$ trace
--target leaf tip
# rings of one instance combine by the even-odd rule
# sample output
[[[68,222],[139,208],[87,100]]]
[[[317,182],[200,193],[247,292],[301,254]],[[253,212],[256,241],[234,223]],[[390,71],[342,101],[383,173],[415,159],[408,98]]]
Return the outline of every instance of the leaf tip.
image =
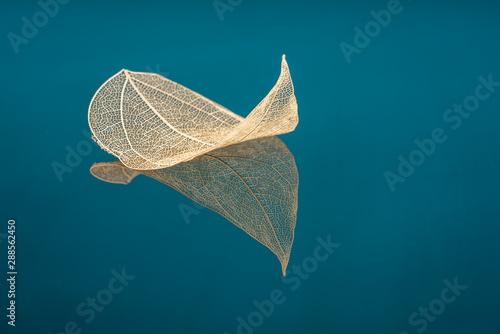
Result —
[[[283,278],[284,277],[285,277],[287,273],[286,271],[289,260],[288,256],[287,258],[286,258],[282,260],[280,260],[282,267]]]
[[[282,64],[286,66],[287,64],[286,58],[284,53],[282,56]]]

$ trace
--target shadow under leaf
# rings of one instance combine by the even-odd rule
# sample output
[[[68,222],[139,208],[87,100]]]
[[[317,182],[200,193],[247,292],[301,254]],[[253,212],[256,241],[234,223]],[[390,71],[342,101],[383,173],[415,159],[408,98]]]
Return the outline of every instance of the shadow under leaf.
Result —
[[[220,214],[271,250],[278,258],[281,264],[283,275],[285,275],[293,241],[298,207],[298,172],[293,155],[279,138],[274,136],[260,138],[221,148],[196,157],[191,160],[166,168],[153,170],[132,170],[119,161],[96,163],[89,170],[96,178],[110,183],[127,184],[138,175],[143,174],[170,186],[202,205]]]

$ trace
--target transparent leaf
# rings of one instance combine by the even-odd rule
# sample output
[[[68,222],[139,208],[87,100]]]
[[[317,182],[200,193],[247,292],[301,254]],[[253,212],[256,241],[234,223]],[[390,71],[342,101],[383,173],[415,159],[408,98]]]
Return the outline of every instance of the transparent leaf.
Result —
[[[126,166],[133,169],[150,170],[172,166],[218,148],[252,139],[287,133],[294,130],[298,122],[297,105],[287,62],[283,55],[280,75],[277,82],[270,92],[245,119],[218,104],[193,91],[158,74],[136,72],[122,70],[105,82],[94,95],[89,108],[89,124],[95,139],[101,147],[118,158]]]

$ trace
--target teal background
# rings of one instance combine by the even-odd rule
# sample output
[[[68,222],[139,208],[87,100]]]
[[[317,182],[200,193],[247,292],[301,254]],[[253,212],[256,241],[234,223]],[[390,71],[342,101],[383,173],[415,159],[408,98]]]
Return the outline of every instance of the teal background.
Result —
[[[81,333],[238,333],[238,317],[245,319],[256,309],[252,302],[267,299],[275,288],[283,291],[286,301],[252,331],[256,333],[432,333],[500,333],[499,202],[500,88],[454,131],[442,118],[445,111],[474,92],[480,75],[500,81],[500,4],[496,1],[401,1],[403,10],[348,63],[339,46],[341,42],[354,44],[354,28],[373,20],[369,11],[387,9],[387,1],[245,1],[224,13],[221,21],[211,1],[72,1],[59,7],[59,12],[15,53],[6,34],[21,34],[23,16],[30,20],[41,7],[34,1],[2,2],[0,11],[1,51],[1,189],[0,260],[6,263],[7,218],[17,220],[17,327],[6,326],[7,284],[2,281],[0,333],[61,333],[69,321],[76,322]],[[178,205],[193,206],[189,199],[157,181],[141,176],[126,186],[107,184],[92,177],[88,170],[94,162],[115,160],[96,146],[59,180],[52,166],[54,161],[64,164],[68,150],[89,142],[82,130],[88,130],[87,111],[91,98],[102,83],[122,68],[137,71],[157,71],[245,117],[267,94],[278,78],[282,53],[287,56],[298,102],[300,122],[295,132],[280,136],[295,156],[299,172],[299,211],[289,269],[312,255],[319,237],[341,244],[294,292],[290,283],[283,282],[279,262],[271,252],[217,214],[207,209],[197,209],[186,224]],[[428,138],[435,128],[442,128],[449,137],[392,193],[383,174],[387,171],[397,173],[399,154],[407,158],[416,147],[413,140]],[[108,286],[113,274],[123,268],[135,278],[89,323],[75,312],[79,304]],[[445,281],[456,279],[468,288],[423,330],[423,325],[411,326],[408,317],[440,296]]]

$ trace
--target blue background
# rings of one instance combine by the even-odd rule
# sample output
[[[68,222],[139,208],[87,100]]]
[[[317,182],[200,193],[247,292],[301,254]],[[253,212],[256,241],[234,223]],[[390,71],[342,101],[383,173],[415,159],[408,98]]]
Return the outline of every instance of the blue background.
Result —
[[[23,16],[31,20],[41,7],[34,1],[12,1],[1,5],[0,15],[2,79],[0,83],[1,112],[1,233],[7,232],[7,218],[17,221],[17,328],[6,327],[7,286],[4,281],[0,295],[2,333],[60,333],[68,321],[75,321],[83,333],[237,333],[237,316],[245,319],[256,309],[252,302],[266,300],[275,288],[283,291],[286,299],[253,333],[418,333],[424,326],[412,326],[407,318],[439,297],[447,279],[469,287],[424,329],[426,333],[500,333],[500,249],[499,238],[500,162],[500,88],[454,131],[443,119],[444,111],[474,92],[480,75],[500,82],[500,4],[495,1],[401,1],[402,9],[348,64],[339,46],[342,41],[354,45],[354,26],[362,27],[373,19],[369,11],[387,9],[387,1],[244,1],[219,17],[211,1],[106,2],[72,1],[59,7],[59,12],[15,53],[6,34],[21,34]],[[135,71],[157,71],[245,117],[268,92],[278,79],[282,53],[287,56],[298,102],[300,122],[295,132],[280,136],[295,156],[300,176],[298,218],[289,268],[312,256],[319,236],[342,245],[294,291],[282,279],[279,262],[271,252],[216,213],[201,208],[185,222],[178,205],[193,206],[190,200],[167,186],[143,176],[126,186],[104,183],[92,177],[88,170],[94,162],[115,160],[96,146],[60,182],[52,166],[54,161],[64,164],[68,150],[89,142],[81,130],[88,130],[87,109],[92,96],[104,81],[123,68]],[[434,128],[442,128],[449,137],[393,192],[384,178],[385,171],[397,172],[399,154],[407,158],[416,147],[413,140],[428,138]],[[108,286],[114,269],[136,277],[88,324],[75,312],[78,305]],[[5,233],[0,248],[6,254]]]

